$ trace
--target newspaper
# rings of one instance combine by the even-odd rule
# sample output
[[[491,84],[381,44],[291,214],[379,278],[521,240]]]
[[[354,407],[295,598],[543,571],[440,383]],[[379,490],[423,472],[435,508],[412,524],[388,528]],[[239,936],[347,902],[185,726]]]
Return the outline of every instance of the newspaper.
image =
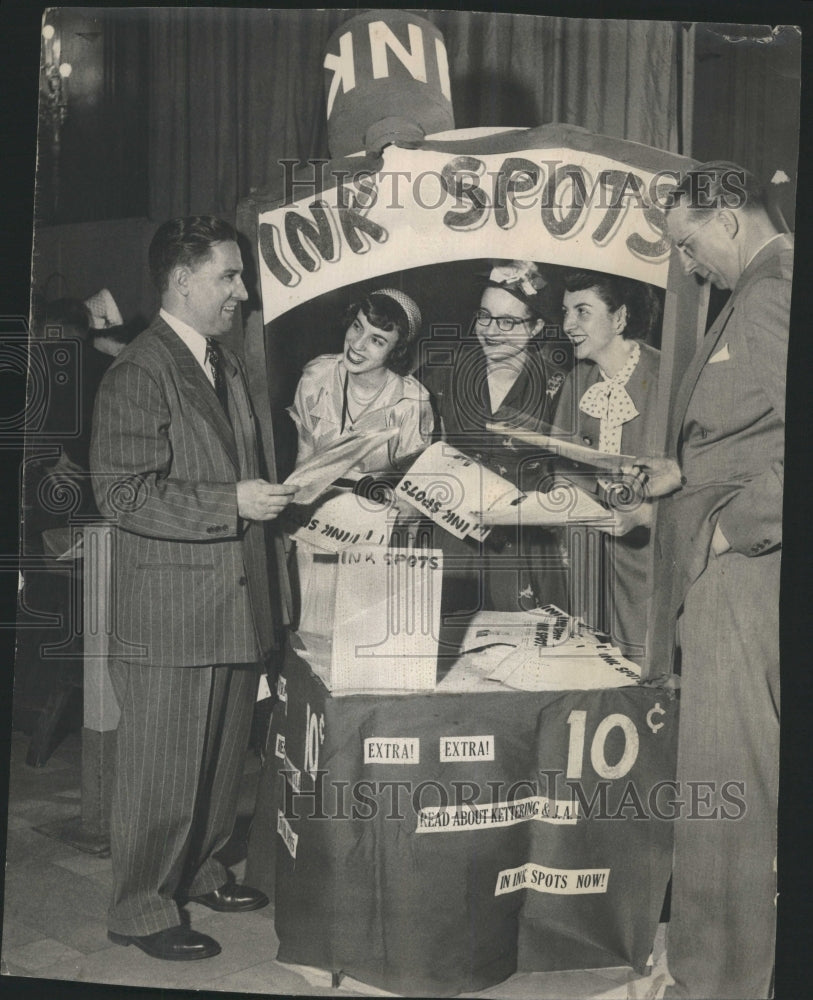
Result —
[[[498,505],[483,512],[481,516],[482,523],[490,526],[503,525],[522,526],[546,526],[550,527],[571,524],[596,524],[607,523],[612,520],[612,513],[582,488],[560,476],[550,490],[546,492],[537,490],[527,493],[522,506]]]
[[[471,537],[481,540],[488,535],[490,528],[484,521],[486,516],[504,517],[516,523],[518,507],[526,496],[508,481],[457,449],[442,442],[436,442],[424,451],[401,480],[396,489],[396,496],[409,504],[457,537]]]
[[[564,611],[552,605],[528,613],[484,611],[476,614],[467,628],[460,643],[460,653],[466,653],[493,646],[503,645],[515,648],[529,649],[557,647],[568,640],[574,632],[573,621]]]
[[[438,690],[467,692],[583,690],[608,689],[639,683],[641,675],[640,667],[622,654],[620,650],[554,606],[548,606],[528,613],[496,612],[481,612],[474,616],[460,643],[460,657],[438,685]]]
[[[361,461],[364,457],[399,433],[396,427],[388,427],[384,429],[347,436],[341,439],[315,453],[299,465],[286,479],[285,484],[299,486],[296,498],[298,504],[308,504],[315,500],[336,480],[343,476]]]
[[[498,422],[491,422],[486,425],[490,431],[544,449],[561,456],[606,472],[620,473],[623,468],[629,468],[634,462],[634,456],[615,453],[602,452],[592,448],[575,444],[560,436],[553,436]]]

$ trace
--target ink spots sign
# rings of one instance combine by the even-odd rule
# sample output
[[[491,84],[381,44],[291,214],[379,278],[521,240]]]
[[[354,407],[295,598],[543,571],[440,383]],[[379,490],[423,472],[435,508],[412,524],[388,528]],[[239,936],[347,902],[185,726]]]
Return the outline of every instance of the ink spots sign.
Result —
[[[664,235],[663,207],[668,186],[676,181],[676,170],[651,162],[650,169],[601,154],[602,144],[617,152],[628,144],[557,125],[484,137],[480,153],[457,151],[463,143],[426,142],[418,149],[386,148],[376,168],[360,160],[357,172],[348,170],[349,159],[321,174],[326,186],[311,198],[260,212],[258,219],[258,242],[264,323],[268,323],[291,308],[349,282],[434,263],[483,257],[547,260],[561,264],[617,272],[664,288],[667,284],[669,244]],[[571,134],[575,147],[549,145],[564,132]]]
[[[427,264],[484,257],[541,260],[620,273],[663,287],[667,284],[669,245],[664,238],[663,209],[666,192],[686,160],[668,153],[562,125],[512,130],[477,129],[455,131],[448,58],[443,37],[433,24],[409,11],[370,11],[341,24],[329,41],[324,60],[328,139],[334,162],[313,161],[311,178],[286,176],[285,203],[257,204],[256,232],[265,323],[313,297],[349,283]]]

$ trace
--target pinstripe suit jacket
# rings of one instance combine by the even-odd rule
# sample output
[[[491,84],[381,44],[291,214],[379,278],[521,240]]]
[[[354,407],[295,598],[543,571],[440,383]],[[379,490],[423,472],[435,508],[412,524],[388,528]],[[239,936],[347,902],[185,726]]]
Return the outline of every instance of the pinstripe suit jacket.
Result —
[[[259,476],[253,415],[239,359],[224,347],[224,371],[228,382],[231,426],[205,373],[185,344],[164,321],[158,318],[116,359],[101,383],[95,406],[91,458],[97,504],[105,516],[115,520],[115,634],[110,653],[148,665],[189,666],[255,661],[272,646],[273,630],[263,524],[242,520],[237,513],[236,482]]]
[[[671,413],[668,454],[676,456],[687,479],[686,487],[658,502],[655,541],[654,589],[651,613],[651,672],[658,674],[670,672],[675,642],[675,623],[689,588],[707,568],[715,524],[719,523],[733,550],[754,559],[752,586],[737,595],[744,602],[778,602],[778,595],[763,592],[758,556],[779,549],[782,541],[785,389],[793,259],[793,238],[785,235],[763,248],[745,269],[723,310],[707,333],[683,379]]]

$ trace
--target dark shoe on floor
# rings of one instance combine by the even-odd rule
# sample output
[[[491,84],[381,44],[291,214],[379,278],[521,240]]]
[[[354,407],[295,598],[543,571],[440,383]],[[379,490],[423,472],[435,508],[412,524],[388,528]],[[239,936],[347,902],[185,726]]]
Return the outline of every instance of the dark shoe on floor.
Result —
[[[217,955],[221,950],[219,943],[210,937],[184,926],[176,926],[145,936],[124,935],[109,931],[107,937],[114,943],[124,946],[133,944],[152,957],[165,960],[184,961],[203,959]]]
[[[202,895],[191,897],[190,901],[199,903],[213,910],[221,912],[240,912],[256,910],[266,906],[269,901],[267,896],[259,890],[243,885],[239,885],[233,880],[229,880],[226,884],[218,889]]]

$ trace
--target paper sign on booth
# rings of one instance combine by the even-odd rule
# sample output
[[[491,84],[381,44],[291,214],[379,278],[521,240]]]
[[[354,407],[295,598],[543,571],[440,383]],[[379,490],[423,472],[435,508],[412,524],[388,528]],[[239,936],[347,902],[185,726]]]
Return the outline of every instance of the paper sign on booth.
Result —
[[[538,892],[565,895],[606,893],[610,873],[610,869],[563,869],[549,868],[530,862],[517,868],[503,870],[499,872],[495,889],[495,896],[526,889],[532,889]]]
[[[579,810],[577,801],[559,801],[543,796],[533,796],[506,802],[497,802],[485,805],[435,806],[423,807],[418,814],[416,833],[466,831],[507,827],[526,822],[535,821],[556,824],[573,825],[577,823]]]
[[[334,695],[357,691],[433,690],[436,680],[443,556],[438,549],[409,548],[388,550],[360,546],[339,553],[329,686]]]
[[[298,543],[304,543],[328,552],[338,552],[354,546],[385,546],[389,541],[394,521],[394,514],[389,506],[362,499],[351,493],[342,493],[315,505],[307,506],[291,505],[285,516],[285,525],[294,529],[291,533],[292,539]]]
[[[395,738],[373,738],[364,739],[364,749],[363,760],[364,764],[420,764],[420,739],[411,737]]]
[[[280,809],[278,811],[277,828],[277,832],[281,837],[292,858],[296,859],[298,843],[298,835],[293,830],[290,824]]]
[[[495,759],[494,734],[488,735],[460,736],[441,736],[439,740],[439,758],[440,762],[457,761],[484,760],[492,761]]]

